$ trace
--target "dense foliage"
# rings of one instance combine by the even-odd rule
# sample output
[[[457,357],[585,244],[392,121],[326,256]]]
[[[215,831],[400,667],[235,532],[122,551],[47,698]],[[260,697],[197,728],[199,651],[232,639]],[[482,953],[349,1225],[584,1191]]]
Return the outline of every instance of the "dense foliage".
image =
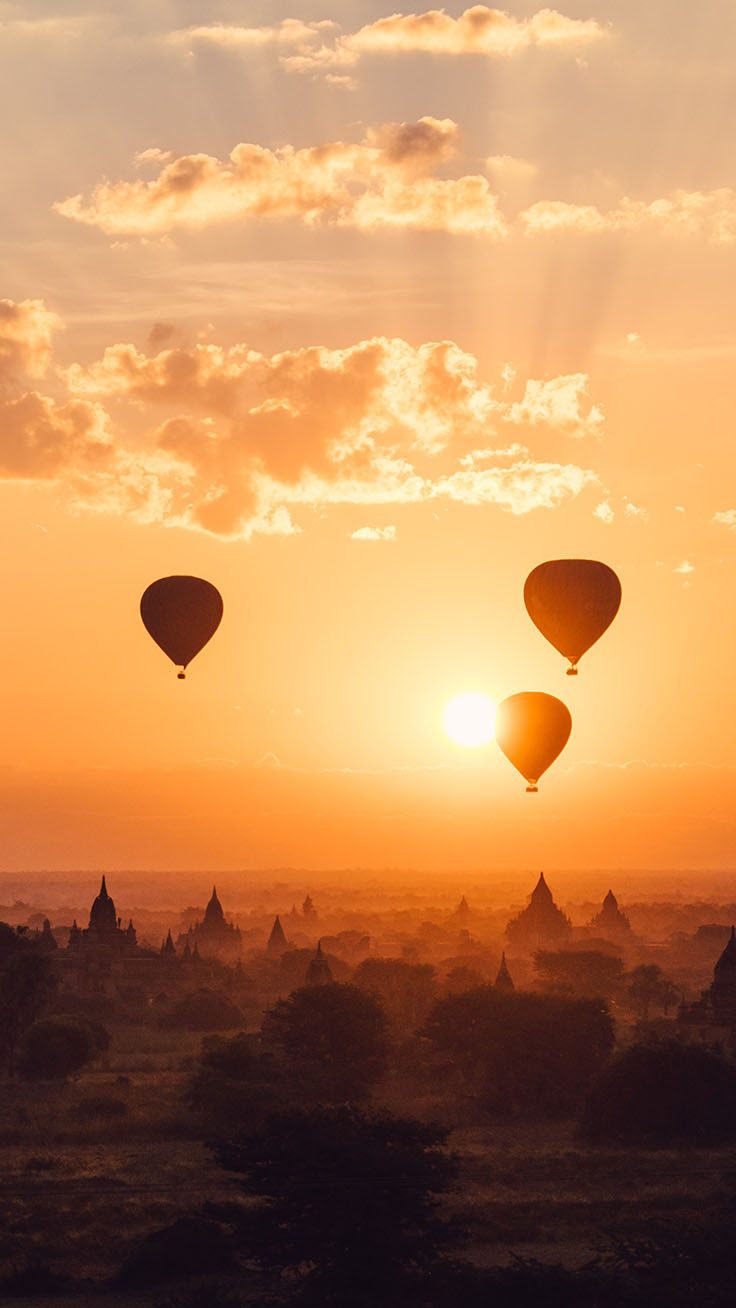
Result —
[[[636,1044],[617,1057],[591,1089],[583,1117],[583,1133],[592,1139],[613,1143],[663,1145],[679,1142],[710,1144],[736,1139],[736,1067],[708,1048],[672,1040]]]
[[[456,1239],[452,1226],[439,1217],[437,1195],[446,1189],[455,1175],[455,1162],[444,1149],[445,1133],[438,1128],[386,1114],[367,1115],[352,1107],[314,1109],[270,1117],[265,1131],[221,1145],[217,1156],[224,1167],[239,1174],[246,1194],[267,1201],[245,1212],[242,1230],[246,1253],[263,1267],[291,1278],[298,1302],[356,1308],[425,1302],[415,1298],[425,1277],[442,1269],[442,1251]]]
[[[265,1016],[262,1028],[263,1044],[281,1061],[281,1074],[295,1081],[306,1102],[339,1103],[365,1099],[387,1068],[389,1051],[388,1020],[382,1005],[374,996],[350,984],[332,983],[324,985],[300,988],[275,1004]]]
[[[591,1083],[610,1055],[614,1038],[613,1021],[602,1001],[525,993],[509,993],[487,986],[444,998],[433,1009],[422,1033],[428,1038],[436,1069],[447,1076],[455,1075],[459,1086],[475,1095],[487,1109],[513,1114],[565,1115],[579,1110]]]
[[[36,1021],[26,1032],[19,1059],[19,1069],[22,1075],[30,1079],[64,1079],[81,1069],[109,1046],[109,1035],[102,1025],[72,1016],[56,1016]]]
[[[573,996],[610,999],[623,977],[623,962],[617,955],[597,950],[564,950],[552,951],[538,950],[534,955],[534,968],[538,978],[547,989]]]
[[[57,989],[57,981],[51,961],[21,930],[16,931],[4,923],[0,923],[0,1061],[9,1073],[13,1073],[16,1050],[26,1031],[46,1009]]]

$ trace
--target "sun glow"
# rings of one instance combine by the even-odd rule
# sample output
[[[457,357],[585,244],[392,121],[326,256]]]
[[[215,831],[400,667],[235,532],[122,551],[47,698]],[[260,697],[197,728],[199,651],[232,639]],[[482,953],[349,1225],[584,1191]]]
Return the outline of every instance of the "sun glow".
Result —
[[[487,744],[492,738],[496,711],[494,703],[486,696],[477,692],[467,692],[452,699],[445,709],[443,720],[446,732],[455,743],[471,748]]]

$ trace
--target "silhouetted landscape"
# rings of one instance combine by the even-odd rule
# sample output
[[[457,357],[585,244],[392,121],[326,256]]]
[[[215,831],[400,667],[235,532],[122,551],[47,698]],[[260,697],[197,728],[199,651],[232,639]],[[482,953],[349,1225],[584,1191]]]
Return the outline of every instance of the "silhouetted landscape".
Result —
[[[271,882],[262,874],[232,900],[216,886],[180,910],[171,905],[171,889],[149,882],[145,908],[122,906],[113,873],[101,878],[85,908],[82,891],[90,878],[39,879],[34,902],[5,903],[0,913],[3,1203],[2,1290],[10,1302],[178,1305],[323,1304],[455,1305],[728,1304],[736,1291],[729,1241],[736,1194],[736,946],[733,902],[617,898],[614,886],[596,900],[556,902],[555,874],[529,874],[525,899],[502,904],[489,876],[485,893],[477,873],[438,893],[397,872],[388,903],[368,876],[352,872],[349,895],[316,873]]]
[[[147,0],[0,0],[0,1161],[0,1300],[22,1308],[736,1308],[736,1154],[736,462],[734,86],[736,3],[625,0],[390,7],[378,0]]]

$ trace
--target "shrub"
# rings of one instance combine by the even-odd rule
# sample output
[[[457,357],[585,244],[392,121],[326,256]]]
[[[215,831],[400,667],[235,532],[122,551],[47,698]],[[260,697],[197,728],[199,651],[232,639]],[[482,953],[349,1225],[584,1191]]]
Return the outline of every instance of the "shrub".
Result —
[[[109,1034],[98,1024],[71,1017],[55,1017],[37,1021],[27,1031],[21,1051],[19,1067],[22,1075],[29,1079],[65,1079],[93,1060],[109,1041]]]
[[[124,1286],[144,1286],[180,1277],[221,1273],[231,1270],[235,1266],[230,1239],[219,1224],[207,1218],[196,1216],[187,1216],[179,1219],[169,1226],[149,1234],[124,1262],[116,1279]]]

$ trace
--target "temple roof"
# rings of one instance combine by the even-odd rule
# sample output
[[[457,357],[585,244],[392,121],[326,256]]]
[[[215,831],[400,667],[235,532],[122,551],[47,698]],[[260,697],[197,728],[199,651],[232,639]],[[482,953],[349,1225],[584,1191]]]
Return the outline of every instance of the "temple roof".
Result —
[[[732,926],[731,931],[731,935],[724,950],[715,965],[714,973],[716,981],[725,979],[726,976],[730,978],[736,974],[736,928]]]
[[[280,953],[285,951],[287,947],[287,941],[278,914],[274,922],[269,938],[267,946],[268,951],[272,953]]]
[[[92,905],[90,913],[90,927],[114,927],[118,924],[114,902],[107,892],[105,876],[103,874],[100,890]]]
[[[213,888],[212,897],[206,907],[204,920],[208,925],[212,925],[216,922],[224,922],[224,913],[220,902],[218,898],[215,885]]]
[[[532,902],[541,902],[546,901],[553,902],[553,898],[552,893],[546,883],[543,872],[540,872],[539,880],[531,896]]]
[[[498,973],[495,980],[494,987],[500,990],[514,991],[515,987],[507,966],[504,952],[503,951]]]

